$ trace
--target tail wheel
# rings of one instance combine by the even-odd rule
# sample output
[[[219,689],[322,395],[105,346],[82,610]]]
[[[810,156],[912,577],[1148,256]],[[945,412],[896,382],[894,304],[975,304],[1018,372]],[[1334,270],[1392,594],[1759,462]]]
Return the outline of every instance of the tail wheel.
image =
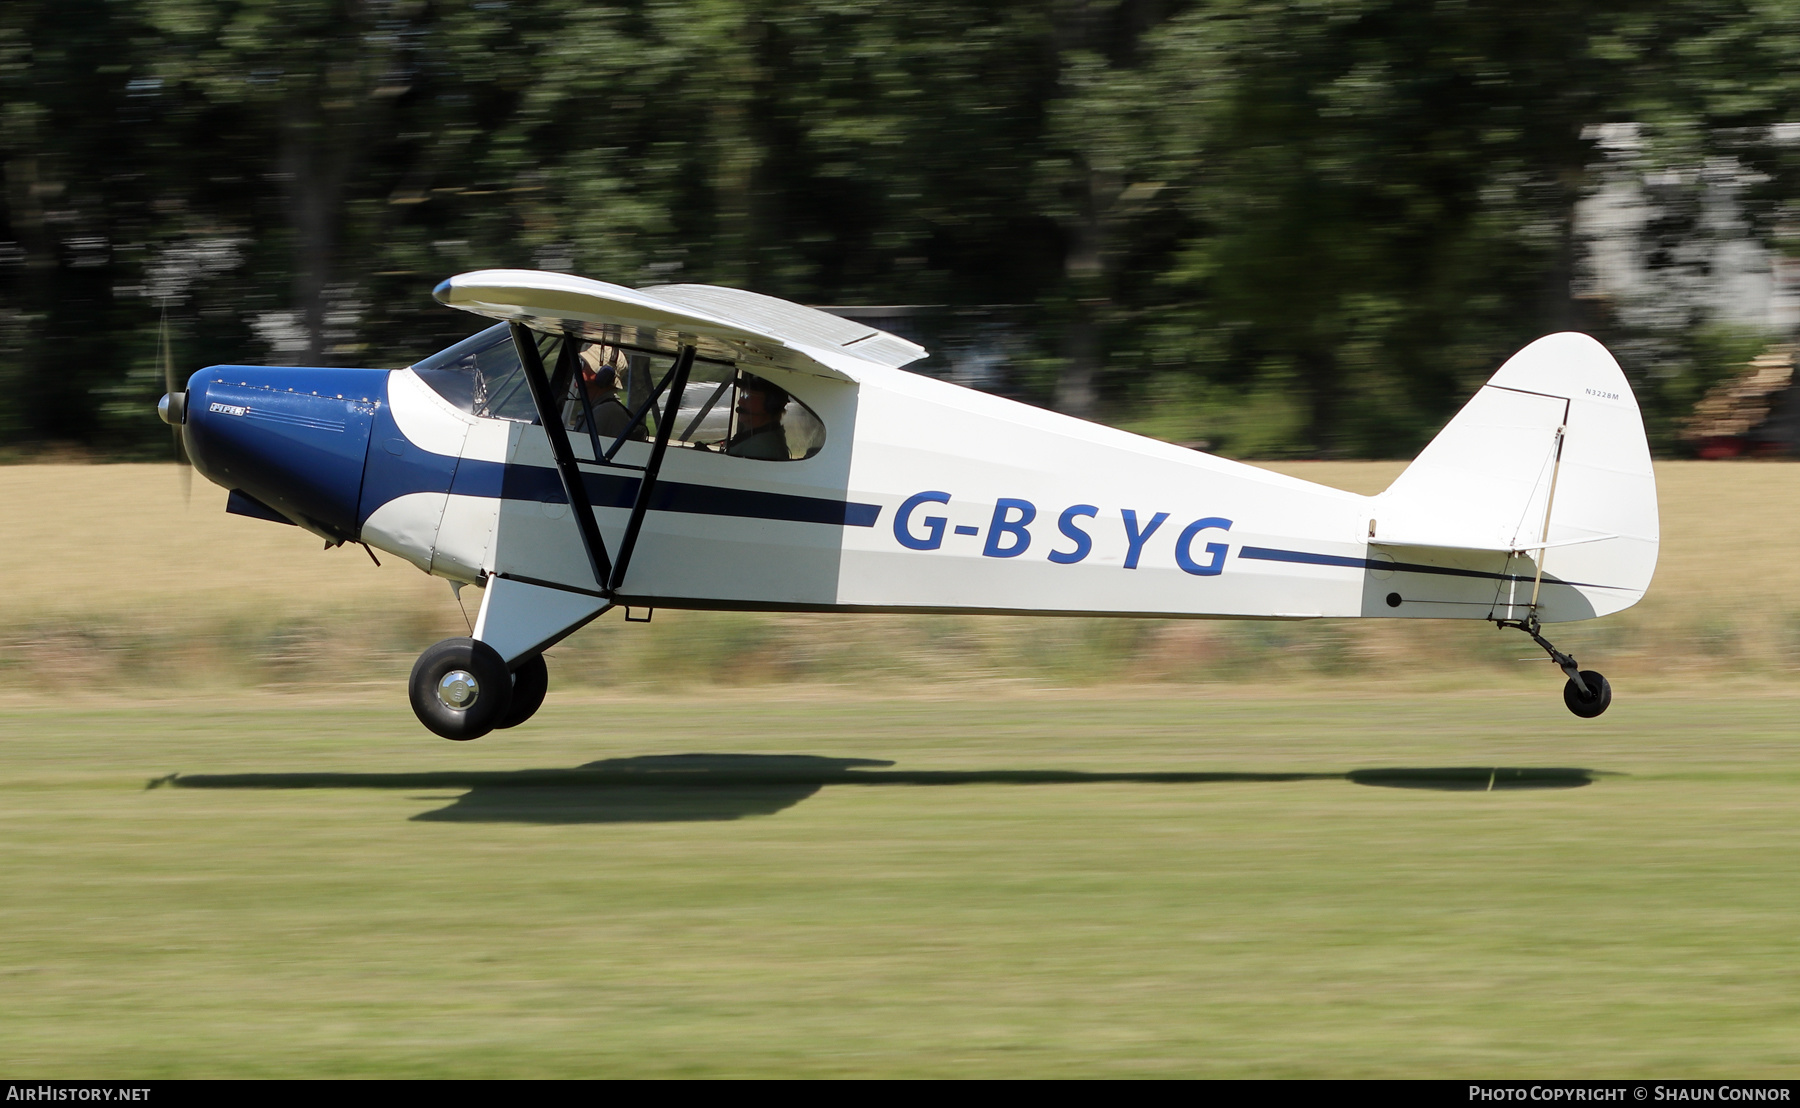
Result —
[[[1609,683],[1605,677],[1597,671],[1581,670],[1580,675],[1589,690],[1585,695],[1573,679],[1567,680],[1563,693],[1566,706],[1575,715],[1582,718],[1594,718],[1605,712],[1611,703],[1612,693]]]
[[[520,664],[512,673],[512,686],[510,703],[506,711],[494,726],[497,730],[518,726],[531,718],[543,703],[547,692],[548,682],[547,666],[542,655],[534,655],[527,661]]]
[[[423,652],[413,668],[409,686],[410,703],[421,723],[439,736],[458,741],[472,740],[490,732],[508,712],[514,684],[503,659],[490,645],[467,637],[441,641]]]

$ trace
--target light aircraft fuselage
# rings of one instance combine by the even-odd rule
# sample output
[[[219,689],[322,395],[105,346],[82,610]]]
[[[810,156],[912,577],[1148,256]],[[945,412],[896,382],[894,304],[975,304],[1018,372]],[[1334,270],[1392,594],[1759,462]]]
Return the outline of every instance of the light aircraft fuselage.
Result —
[[[1654,480],[1635,399],[1616,363],[1598,342],[1574,333],[1545,337],[1510,360],[1386,493],[1360,496],[952,385],[902,368],[925,351],[862,325],[741,291],[687,285],[635,290],[553,274],[488,270],[443,283],[439,300],[507,322],[414,366],[394,371],[218,366],[195,372],[177,409],[185,445],[202,474],[233,490],[232,510],[300,524],[332,542],[361,542],[485,593],[471,651],[490,651],[514,674],[554,642],[612,606],[825,611],[968,612],[1281,619],[1344,617],[1473,619],[1523,627],[1594,617],[1635,604],[1650,584],[1659,545]],[[1584,693],[1582,673],[1544,642]]]

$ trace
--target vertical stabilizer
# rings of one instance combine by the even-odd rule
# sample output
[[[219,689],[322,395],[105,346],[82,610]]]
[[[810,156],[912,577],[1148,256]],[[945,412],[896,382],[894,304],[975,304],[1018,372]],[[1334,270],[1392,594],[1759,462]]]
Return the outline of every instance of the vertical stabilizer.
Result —
[[[1591,336],[1562,332],[1533,342],[1509,360],[1374,503],[1372,545],[1450,548],[1509,552],[1507,575],[1544,579],[1536,613],[1545,622],[1593,617],[1628,607],[1644,595],[1653,574],[1660,539],[1654,476],[1640,413],[1630,386],[1610,353]],[[1517,619],[1532,595],[1514,589],[1503,614]]]

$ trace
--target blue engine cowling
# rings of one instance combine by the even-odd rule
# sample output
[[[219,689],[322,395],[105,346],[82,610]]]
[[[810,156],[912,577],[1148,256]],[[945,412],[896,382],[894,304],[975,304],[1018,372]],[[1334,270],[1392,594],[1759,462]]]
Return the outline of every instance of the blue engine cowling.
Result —
[[[359,504],[372,427],[386,395],[387,370],[235,366],[213,366],[196,372],[188,382],[183,440],[196,469],[215,483],[244,493],[332,542],[359,539]]]

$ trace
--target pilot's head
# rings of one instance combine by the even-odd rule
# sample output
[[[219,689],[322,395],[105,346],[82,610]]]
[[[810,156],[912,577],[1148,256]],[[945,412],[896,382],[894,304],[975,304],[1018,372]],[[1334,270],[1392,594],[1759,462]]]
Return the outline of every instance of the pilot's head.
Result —
[[[602,398],[616,392],[619,386],[619,376],[616,364],[618,360],[615,353],[605,346],[593,345],[583,350],[579,357],[579,375],[587,395],[591,398]]]
[[[746,375],[740,379],[737,403],[737,412],[740,420],[750,429],[754,430],[779,423],[790,398],[786,390],[760,377]]]

